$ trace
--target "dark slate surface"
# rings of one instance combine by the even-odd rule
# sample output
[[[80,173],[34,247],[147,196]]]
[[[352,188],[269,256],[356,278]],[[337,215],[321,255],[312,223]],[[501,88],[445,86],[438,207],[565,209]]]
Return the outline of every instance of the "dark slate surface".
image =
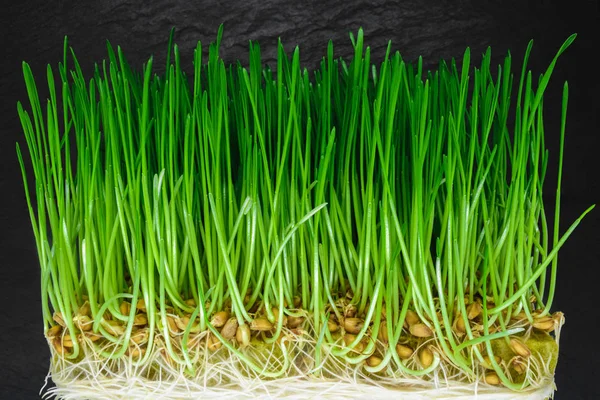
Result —
[[[62,38],[68,34],[84,69],[89,73],[94,63],[105,56],[105,39],[122,46],[130,61],[139,66],[152,54],[163,64],[169,28],[177,26],[176,40],[187,65],[191,66],[191,51],[198,39],[206,43],[214,38],[219,23],[226,24],[222,52],[225,60],[246,59],[248,39],[261,41],[265,62],[273,62],[277,37],[281,37],[288,50],[300,44],[302,60],[307,67],[314,67],[324,53],[328,39],[333,38],[338,56],[350,55],[348,32],[364,26],[367,44],[371,45],[375,59],[381,59],[389,38],[405,58],[413,60],[422,55],[426,66],[433,67],[440,58],[460,57],[466,46],[471,46],[474,60],[491,44],[497,63],[509,48],[519,61],[530,38],[536,39],[531,65],[535,72],[542,72],[557,48],[570,33],[577,32],[581,35],[559,63],[545,102],[547,121],[548,143],[551,153],[557,147],[559,108],[563,80],[570,80],[571,95],[564,176],[562,217],[563,226],[573,221],[586,206],[600,200],[598,150],[599,146],[598,101],[599,86],[594,63],[600,13],[597,1],[562,1],[558,6],[549,1],[481,0],[409,0],[364,2],[352,0],[342,2],[306,1],[253,0],[224,2],[159,0],[154,2],[99,0],[90,3],[61,0],[53,2],[22,1],[4,5],[0,13],[0,36],[4,54],[0,62],[0,250],[1,352],[0,399],[36,399],[47,370],[49,353],[42,335],[37,262],[14,147],[21,134],[15,107],[16,100],[26,100],[20,62],[27,59],[37,77],[44,78],[46,63],[56,64],[62,58]],[[556,305],[566,313],[567,324],[563,332],[557,379],[559,400],[600,398],[597,379],[600,366],[594,332],[598,325],[598,309],[592,298],[598,294],[598,281],[594,279],[600,258],[600,210],[596,210],[583,223],[560,253],[560,272]],[[548,209],[552,206],[555,169],[550,168],[548,175]]]

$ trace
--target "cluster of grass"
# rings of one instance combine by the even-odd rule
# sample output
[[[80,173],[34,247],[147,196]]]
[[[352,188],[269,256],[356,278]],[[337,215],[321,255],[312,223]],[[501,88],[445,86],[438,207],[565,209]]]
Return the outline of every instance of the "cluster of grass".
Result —
[[[149,362],[156,336],[173,362],[191,372],[198,368],[186,344],[197,331],[216,337],[226,351],[265,379],[289,373],[291,357],[283,335],[293,335],[282,315],[292,318],[312,338],[310,374],[324,374],[323,357],[333,357],[375,374],[429,375],[439,366],[459,371],[466,380],[480,379],[480,366],[488,360],[489,382],[521,390],[532,381],[515,379],[504,360],[493,357],[499,339],[519,354],[526,332],[553,330],[558,322],[550,317],[556,282],[557,252],[589,209],[560,237],[559,232],[560,172],[553,228],[547,226],[542,190],[549,158],[544,143],[543,96],[557,59],[575,38],[567,39],[546,71],[536,79],[527,70],[528,46],[518,83],[513,81],[510,54],[494,75],[489,48],[478,68],[472,68],[468,49],[460,65],[442,62],[437,71],[423,71],[422,62],[408,63],[389,44],[383,63],[373,64],[361,30],[351,38],[355,53],[349,62],[335,57],[331,41],[317,71],[302,69],[298,47],[289,55],[279,43],[276,69],[263,66],[259,45],[250,42],[248,69],[239,63],[228,66],[218,57],[221,29],[203,64],[201,43],[195,48],[192,75],[184,73],[177,45],[170,45],[165,74],[155,75],[151,58],[137,74],[120,51],[108,46],[108,59],[95,67],[93,77],[87,81],[66,40],[64,61],[58,66],[59,86],[50,65],[46,71],[50,97],[43,109],[29,65],[23,67],[31,109],[18,108],[31,160],[35,197],[26,192],[40,262],[44,328],[49,331],[58,321],[72,340],[58,355],[67,360],[81,360],[85,345],[108,360],[130,357],[130,342],[137,329],[135,305],[143,304],[149,337],[137,363]],[[250,355],[251,339],[257,330],[263,342],[279,345],[275,361],[259,362]],[[211,320],[222,310],[234,317],[238,340],[226,337]],[[81,318],[86,316],[105,347],[81,339]],[[561,171],[568,90],[564,85],[559,163]],[[170,330],[172,316],[188,316],[178,336]],[[397,345],[410,345],[422,353],[402,358]],[[24,160],[17,145],[26,189],[28,185]]]

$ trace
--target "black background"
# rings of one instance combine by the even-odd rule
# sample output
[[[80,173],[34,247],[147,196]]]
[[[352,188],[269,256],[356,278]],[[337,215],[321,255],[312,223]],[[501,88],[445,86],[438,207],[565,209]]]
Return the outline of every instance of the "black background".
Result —
[[[553,165],[557,156],[561,92],[563,80],[569,80],[570,96],[566,142],[561,222],[562,232],[587,206],[600,201],[598,152],[599,146],[598,102],[599,86],[596,58],[600,19],[598,0],[542,1],[410,0],[365,2],[350,0],[344,2],[306,1],[253,0],[229,2],[155,0],[150,6],[141,1],[98,0],[93,2],[73,1],[38,2],[27,0],[4,5],[0,12],[0,38],[3,54],[0,58],[0,245],[0,340],[1,346],[0,399],[35,399],[47,373],[49,352],[42,334],[38,263],[15,152],[15,141],[24,142],[16,110],[16,100],[27,101],[20,63],[25,60],[31,64],[42,98],[46,97],[43,86],[46,63],[56,66],[61,59],[64,34],[68,37],[88,78],[94,62],[105,58],[105,40],[121,45],[130,62],[139,67],[151,54],[155,55],[155,65],[164,65],[169,29],[176,25],[176,40],[189,71],[191,65],[192,50],[198,40],[206,44],[214,39],[219,23],[226,24],[221,53],[226,60],[247,59],[247,40],[260,40],[265,62],[273,64],[277,37],[281,37],[288,50],[299,44],[304,65],[313,69],[325,52],[328,39],[333,39],[337,56],[351,56],[348,32],[364,27],[366,44],[371,45],[375,61],[380,61],[389,39],[408,61],[422,55],[426,66],[433,68],[440,58],[461,57],[466,46],[471,46],[473,62],[477,62],[488,45],[492,46],[496,65],[510,48],[518,68],[529,38],[535,40],[530,66],[536,74],[543,72],[561,43],[570,33],[578,32],[578,39],[560,60],[545,98],[547,142]],[[594,210],[582,223],[561,251],[558,286],[555,307],[565,312],[567,323],[562,332],[559,364],[556,375],[558,400],[600,398],[598,371],[600,367],[596,334],[600,285],[596,271],[600,265],[600,210]],[[553,209],[556,165],[549,167],[545,192],[548,211]]]

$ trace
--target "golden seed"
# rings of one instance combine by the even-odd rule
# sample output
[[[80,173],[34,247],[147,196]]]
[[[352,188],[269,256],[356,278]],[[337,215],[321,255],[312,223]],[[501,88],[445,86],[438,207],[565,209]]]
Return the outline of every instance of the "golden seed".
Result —
[[[421,364],[424,368],[428,368],[433,362],[433,354],[431,350],[427,347],[424,347],[419,353],[419,360]]]
[[[63,355],[65,352],[64,347],[62,346],[60,338],[56,337],[52,342],[53,346],[55,350],[59,355]]]
[[[380,324],[380,328],[378,334],[378,338],[381,342],[386,343],[388,343],[388,338],[389,340],[388,334],[387,323],[388,322],[384,321]]]
[[[408,359],[413,355],[414,351],[412,348],[406,345],[401,344],[397,344],[396,347],[396,351],[399,357],[399,358],[404,360]]]
[[[482,366],[487,369],[493,369],[493,367],[489,355],[485,355],[484,357],[483,355],[483,362]],[[494,358],[497,364],[501,362],[501,358],[497,355],[494,355]]]
[[[534,328],[548,332],[551,332],[555,327],[555,322],[553,318],[548,316],[547,316],[540,318],[536,319],[532,325]]]
[[[379,365],[382,361],[382,358],[379,357],[374,355],[372,355],[366,359],[366,364],[371,367],[375,367]]]
[[[466,328],[464,320],[461,314],[458,314],[457,318],[455,321],[455,328],[458,332],[462,334],[466,333]]]
[[[525,358],[529,357],[531,355],[531,351],[529,349],[521,340],[516,338],[512,338],[511,340],[510,338],[510,346],[514,353],[521,356]]]
[[[416,337],[425,338],[430,337],[434,334],[433,333],[431,329],[425,325],[421,323],[417,323],[410,326],[409,330],[412,335]]]
[[[226,311],[220,311],[216,313],[212,317],[211,321],[211,325],[212,325],[217,328],[222,328],[227,321],[229,317],[229,313]]]
[[[328,319],[328,328],[331,333],[336,332],[339,330],[339,325],[330,319],[329,321]]]
[[[352,317],[350,318],[345,318],[344,323],[344,327],[345,331],[346,331],[353,334],[357,334],[360,332],[364,325],[364,321],[363,320],[359,318]]]
[[[145,312],[147,311],[144,299],[143,298],[139,298],[136,304],[136,309],[140,311]]]
[[[344,313],[345,317],[349,317],[350,318],[355,317],[355,316],[357,312],[357,308],[355,305],[351,304],[347,306]]]
[[[354,341],[356,338],[356,336],[352,334],[345,334],[343,338],[343,339],[346,346],[350,346]],[[352,349],[354,351],[361,354],[365,347],[365,344],[361,341],[355,345]]]
[[[387,314],[386,307],[383,307],[381,311],[381,320],[384,321],[386,320]]]
[[[131,309],[131,305],[129,302],[123,301],[120,305],[120,310],[121,314],[125,315],[129,315]]]
[[[142,326],[147,325],[148,322],[147,315],[143,313],[139,313],[141,314],[136,314],[134,318],[134,325],[137,326]]]
[[[269,331],[273,329],[273,325],[265,318],[255,318],[250,324],[250,329],[256,331]]]
[[[131,342],[135,343],[135,344],[139,345],[147,343],[149,335],[149,333],[148,328],[144,328],[133,332],[130,338]]]
[[[294,307],[297,308],[297,309],[301,307],[302,301],[300,297],[298,296],[294,296],[293,301]]]
[[[93,342],[95,342],[102,338],[102,336],[98,334],[96,334],[92,332],[85,332],[84,335]]]
[[[272,313],[274,314],[275,319],[275,323],[277,323],[279,322],[280,314],[281,314],[278,308],[277,307],[273,307],[272,309]],[[283,319],[282,324],[283,326],[287,326],[288,322],[288,317],[285,315],[283,315]]]
[[[46,335],[47,338],[52,339],[56,337],[61,333],[62,329],[63,328],[59,325],[55,325],[53,326],[47,330]]]
[[[241,347],[245,347],[249,345],[250,341],[250,329],[248,325],[244,323],[243,325],[238,326],[238,327],[236,331],[236,340],[240,345]]]
[[[177,326],[179,330],[184,331],[187,327],[189,323],[190,319],[188,316],[181,316],[183,317],[178,317],[174,318],[174,321]]]
[[[74,321],[77,327],[82,331],[88,331],[92,328],[93,324],[93,321],[86,315],[79,315],[75,317],[74,316]]]
[[[59,311],[55,311],[53,315],[53,320],[58,323],[58,324],[64,328],[66,327],[62,313]]]
[[[111,334],[115,336],[120,336],[124,333],[124,329],[123,326],[119,325],[119,322],[110,320],[111,321],[104,321],[103,324],[104,328]]]
[[[501,382],[497,374],[493,372],[490,372],[485,375],[484,379],[487,384],[494,385],[499,385]]]
[[[207,339],[207,341],[208,349],[211,351],[215,351],[219,349],[222,345],[222,344],[217,337],[213,335],[209,335]]]
[[[192,298],[185,300],[185,304],[191,307],[196,307],[196,301]]]
[[[197,334],[192,334],[188,336],[187,344],[186,342],[188,348],[194,348],[202,342],[203,337],[200,337],[203,335]]]
[[[221,335],[226,339],[231,339],[235,336],[237,331],[238,325],[237,319],[234,317],[229,319],[223,327],[221,331]]]
[[[522,358],[520,357],[516,357],[512,360],[511,365],[511,367],[519,374],[525,373],[526,369],[526,364]]]
[[[72,348],[73,346],[73,341],[70,335],[65,335],[62,339],[62,344],[65,348],[66,347]]]
[[[478,302],[474,302],[467,307],[467,317],[470,321],[474,319],[480,315],[482,311],[482,307],[480,303]]]
[[[421,321],[420,320],[418,316],[417,313],[411,310],[408,310],[406,316],[405,320],[409,326],[409,327],[413,325],[417,324]]]
[[[139,357],[144,355],[146,351],[146,348],[142,348],[137,346],[130,346],[128,349],[128,351],[129,355],[135,358]]]
[[[288,326],[290,329],[294,329],[299,327],[304,321],[304,317],[300,317],[290,316],[288,318]]]
[[[91,316],[91,308],[89,302],[86,300],[80,308],[79,307],[78,314],[81,316]]]

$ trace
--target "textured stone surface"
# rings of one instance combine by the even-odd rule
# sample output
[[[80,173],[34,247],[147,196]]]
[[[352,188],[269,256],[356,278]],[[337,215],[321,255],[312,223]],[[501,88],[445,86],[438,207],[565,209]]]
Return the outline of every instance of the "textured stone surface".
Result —
[[[222,52],[226,60],[246,59],[248,39],[261,42],[265,62],[273,62],[277,37],[281,37],[288,50],[300,44],[302,61],[308,67],[314,67],[323,55],[328,39],[333,39],[337,55],[350,55],[348,32],[364,26],[367,44],[371,45],[375,59],[381,59],[389,38],[406,59],[413,60],[422,54],[426,66],[431,67],[441,58],[460,57],[466,46],[471,46],[474,61],[491,44],[497,62],[509,47],[519,61],[530,37],[536,40],[531,66],[540,73],[560,43],[575,30],[582,34],[560,63],[546,100],[548,141],[551,153],[557,146],[558,116],[562,80],[569,79],[572,90],[564,184],[563,226],[572,221],[584,207],[599,199],[598,161],[592,154],[598,146],[598,79],[591,79],[594,66],[590,56],[598,49],[593,37],[598,33],[599,15],[597,1],[570,1],[558,6],[549,1],[404,0],[363,2],[354,0],[332,3],[314,0],[289,2],[274,0],[218,1],[129,1],[99,0],[88,3],[62,0],[39,2],[26,0],[2,6],[0,30],[4,52],[0,66],[0,199],[0,270],[2,317],[0,329],[4,366],[0,386],[0,399],[35,399],[47,370],[49,353],[41,333],[38,267],[14,149],[14,142],[22,139],[14,103],[26,99],[21,73],[21,60],[28,60],[42,87],[46,63],[56,64],[62,58],[62,38],[68,34],[85,72],[105,56],[105,39],[122,46],[129,60],[139,66],[154,52],[158,66],[163,64],[169,28],[177,26],[176,39],[185,63],[191,66],[191,51],[198,39],[207,44],[214,38],[219,24],[226,24]],[[582,225],[561,253],[561,270],[556,304],[567,316],[557,374],[558,388],[557,399],[595,398],[596,383],[591,371],[600,370],[598,358],[590,360],[589,353],[578,346],[578,332],[589,331],[590,306],[586,306],[587,294],[598,288],[586,276],[599,261],[598,244],[599,213],[595,212]],[[552,198],[555,169],[550,167],[548,195]]]

